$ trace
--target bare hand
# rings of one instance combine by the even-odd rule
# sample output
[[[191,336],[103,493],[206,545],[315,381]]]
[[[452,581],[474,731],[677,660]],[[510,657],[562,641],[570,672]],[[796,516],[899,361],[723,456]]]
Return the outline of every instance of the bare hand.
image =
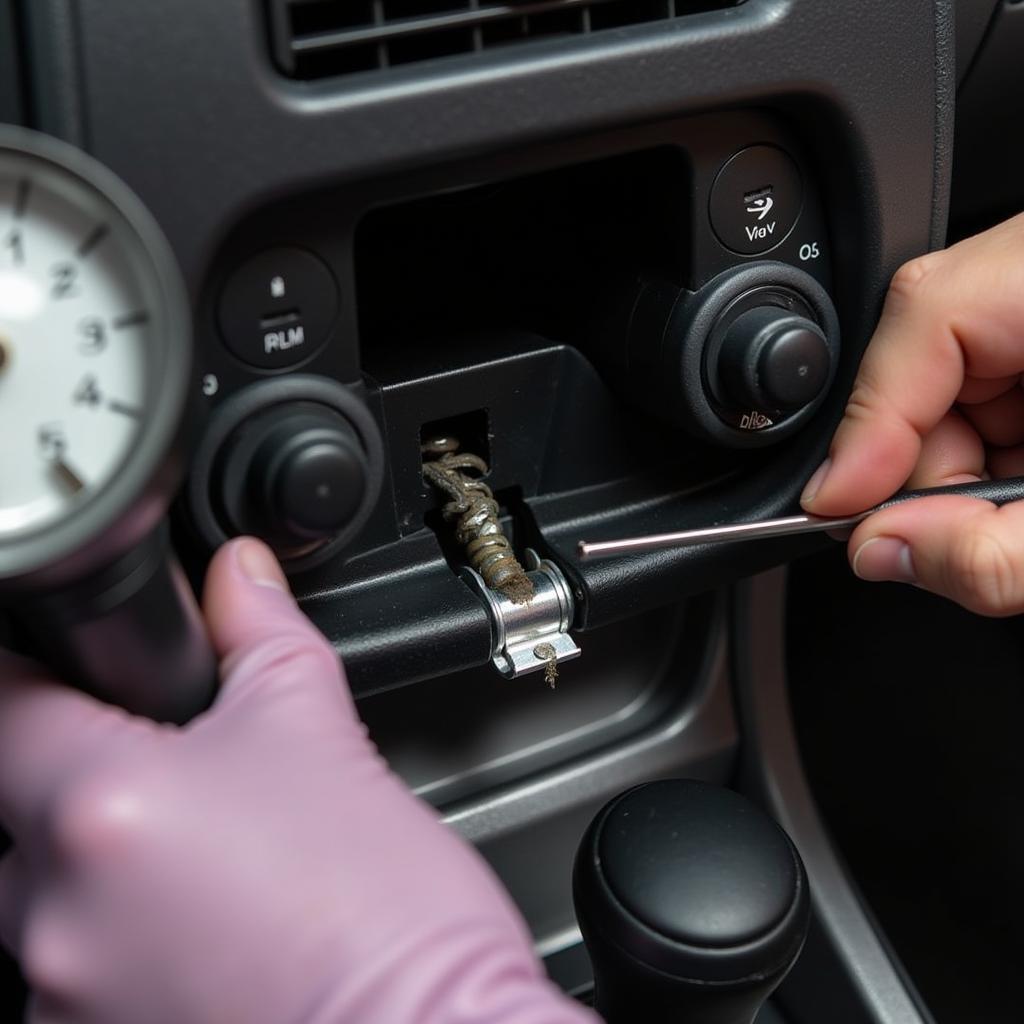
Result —
[[[866,353],[843,420],[835,436],[829,458],[808,484],[802,502],[807,511],[823,515],[847,515],[881,502],[903,486],[921,488],[1024,474],[1024,244],[1024,214],[945,251],[928,254],[905,265],[894,277],[879,326]],[[853,568],[862,579],[907,581],[949,597],[973,611],[998,616],[1024,612],[1024,502],[997,508],[985,501],[963,497],[938,496],[907,503],[873,515],[855,530],[848,545]]]

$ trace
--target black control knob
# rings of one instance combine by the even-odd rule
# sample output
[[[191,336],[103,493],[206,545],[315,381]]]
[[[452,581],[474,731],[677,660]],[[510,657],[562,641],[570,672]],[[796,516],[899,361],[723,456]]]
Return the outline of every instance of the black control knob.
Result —
[[[311,551],[345,533],[365,511],[371,470],[361,435],[343,413],[320,403],[299,401],[278,404],[240,422],[223,447],[213,479],[216,500],[230,533],[252,533],[269,542],[282,557],[291,557]]]
[[[727,789],[691,780],[667,780],[642,785],[615,798],[598,813],[584,837],[577,856],[573,880],[577,917],[595,972],[595,1007],[609,1024],[643,1021],[647,1024],[749,1024],[799,956],[808,929],[810,908],[807,877],[797,852],[781,828],[749,800]]]
[[[808,423],[826,399],[840,360],[839,322],[832,300],[820,283],[804,271],[780,262],[759,261],[727,269],[691,293],[665,281],[646,281],[630,296],[626,342],[622,344],[621,313],[595,334],[603,348],[598,352],[610,384],[640,409],[698,437],[733,448],[766,447],[790,437]]]
[[[294,543],[319,541],[337,534],[349,523],[359,507],[366,485],[367,472],[366,457],[355,430],[342,416],[325,408],[316,411],[288,410],[279,414],[254,452],[247,475],[248,490],[254,513],[264,521],[266,533],[271,539]]]
[[[249,385],[233,394],[216,408],[193,457],[187,500],[195,527],[212,549],[239,533],[255,534],[271,544],[290,572],[304,571],[345,551],[364,534],[378,501],[384,477],[384,450],[379,428],[360,390],[320,376],[293,374]]]
[[[809,405],[817,399],[828,383],[832,368],[832,354],[824,333],[813,321],[775,306],[761,306],[742,313],[728,327],[718,356],[717,377],[722,394],[720,398],[742,410],[775,411],[791,412]]]

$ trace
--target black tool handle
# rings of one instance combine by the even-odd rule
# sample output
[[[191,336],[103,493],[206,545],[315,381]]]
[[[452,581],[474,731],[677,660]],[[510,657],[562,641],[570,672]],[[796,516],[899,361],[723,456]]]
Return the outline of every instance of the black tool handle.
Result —
[[[154,720],[182,724],[210,705],[216,689],[216,661],[195,598],[171,549],[163,526],[134,549],[98,574],[68,589],[26,604],[13,614],[20,631],[27,637],[31,652],[72,683],[103,700]]]
[[[1000,506],[1024,499],[1024,477],[1011,477],[1003,479],[982,481],[915,490],[901,491],[888,500],[880,504],[872,511],[878,511],[919,498],[941,495],[958,495],[983,499]]]

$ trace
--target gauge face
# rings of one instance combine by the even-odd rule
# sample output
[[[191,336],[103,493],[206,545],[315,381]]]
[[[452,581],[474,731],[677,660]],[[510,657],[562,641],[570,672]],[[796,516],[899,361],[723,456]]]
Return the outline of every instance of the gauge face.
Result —
[[[116,530],[134,501],[138,505],[166,459],[181,413],[189,358],[188,307],[169,250],[153,221],[126,187],[89,157],[60,142],[13,129],[0,129],[0,570],[0,579],[15,578],[94,542],[102,529]],[[169,336],[178,332],[177,352]]]
[[[0,536],[37,529],[71,513],[116,473],[139,431],[146,402],[145,352],[151,316],[131,260],[131,239],[122,238],[98,196],[87,193],[69,197],[53,176],[8,163],[0,168],[0,434],[5,452],[0,486]]]

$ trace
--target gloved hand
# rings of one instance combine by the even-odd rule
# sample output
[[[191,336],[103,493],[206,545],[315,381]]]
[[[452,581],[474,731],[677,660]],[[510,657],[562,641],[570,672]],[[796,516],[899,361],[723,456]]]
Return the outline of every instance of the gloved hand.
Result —
[[[903,486],[922,488],[1024,474],[1024,218],[1023,214],[977,236],[907,263],[893,280],[879,326],[865,354],[845,416],[833,440],[830,458],[812,478],[802,498],[805,510],[820,515],[847,515],[881,502]],[[997,616],[1024,612],[1024,501],[998,508],[985,501],[959,496],[935,496],[902,504],[868,517],[852,534],[849,548],[852,567],[864,579],[908,582],[949,597],[974,611]]]
[[[0,661],[0,820],[16,844],[0,866],[0,935],[21,962],[34,994],[30,1021],[69,1024],[578,1024],[596,1019],[545,981],[522,920],[482,859],[409,792],[377,754],[356,714],[335,653],[300,612],[271,553],[249,538],[224,546],[210,568],[204,602],[209,629],[221,661],[222,689],[212,709],[181,729],[132,717],[51,680],[41,668],[5,653]]]

